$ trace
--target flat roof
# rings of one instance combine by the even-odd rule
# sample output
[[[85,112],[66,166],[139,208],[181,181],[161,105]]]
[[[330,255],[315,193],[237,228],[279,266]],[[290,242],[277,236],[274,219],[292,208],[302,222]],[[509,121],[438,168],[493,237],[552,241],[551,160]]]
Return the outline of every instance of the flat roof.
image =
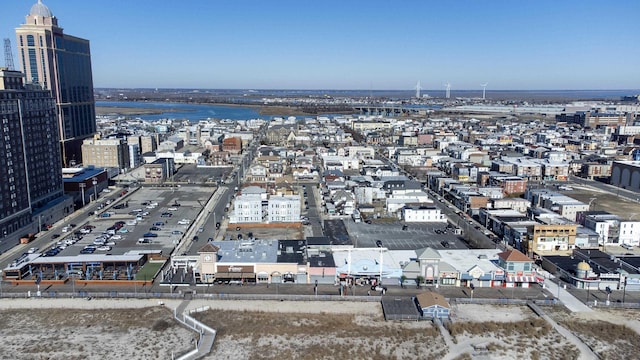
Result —
[[[93,262],[137,262],[144,256],[143,254],[131,255],[119,255],[97,254],[83,254],[75,256],[41,256],[41,254],[31,254],[28,261],[24,261],[15,266],[7,266],[7,270],[18,269],[22,268],[25,264],[41,265],[50,264],[88,263]],[[31,255],[35,255],[32,258]]]
[[[500,249],[442,249],[437,251],[441,256],[441,261],[448,263],[461,273],[466,273],[474,267],[476,266],[483,270],[486,274],[497,270],[504,270],[496,264],[499,259],[498,254],[503,251]]]
[[[106,171],[104,168],[79,168],[75,172],[76,168],[67,168],[63,174],[63,182],[77,182],[95,177],[102,173]]]
[[[210,243],[219,248],[217,254],[219,258],[218,263],[277,263],[278,240],[232,240],[230,241],[215,241]]]

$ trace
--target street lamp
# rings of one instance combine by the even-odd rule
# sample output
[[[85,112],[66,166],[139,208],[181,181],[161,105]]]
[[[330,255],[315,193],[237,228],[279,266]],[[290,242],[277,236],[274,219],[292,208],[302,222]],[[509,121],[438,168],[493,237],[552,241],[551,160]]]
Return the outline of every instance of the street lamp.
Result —
[[[87,185],[83,182],[78,184],[81,190],[82,196],[82,202],[83,208],[85,205],[85,199],[84,190],[86,186]]]
[[[94,200],[98,201],[97,200],[97,186],[98,182],[96,177],[93,177],[92,179],[92,183],[94,190]]]

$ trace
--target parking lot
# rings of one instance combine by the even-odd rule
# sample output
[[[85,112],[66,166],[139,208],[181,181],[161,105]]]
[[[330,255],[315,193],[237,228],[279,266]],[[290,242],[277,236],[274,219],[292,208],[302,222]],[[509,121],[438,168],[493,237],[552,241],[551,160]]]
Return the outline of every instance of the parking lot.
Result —
[[[399,221],[381,224],[374,223],[370,224],[363,222],[356,223],[347,218],[344,222],[355,247],[376,247],[376,242],[380,241],[383,247],[393,250],[414,250],[429,247],[439,250],[447,248],[454,249],[466,249],[467,247],[454,232],[452,228],[446,229],[447,223],[413,223],[405,224]]]
[[[94,253],[121,255],[133,250],[160,250],[165,255],[169,255],[187,231],[207,200],[211,193],[211,188],[185,187],[173,189],[148,187],[140,189],[124,200],[111,204],[100,212],[89,219],[88,223],[91,227],[91,232],[84,234],[80,232],[87,232],[85,225],[75,227],[58,239],[58,244],[62,249],[58,254],[65,256]],[[76,241],[71,239],[82,237]]]

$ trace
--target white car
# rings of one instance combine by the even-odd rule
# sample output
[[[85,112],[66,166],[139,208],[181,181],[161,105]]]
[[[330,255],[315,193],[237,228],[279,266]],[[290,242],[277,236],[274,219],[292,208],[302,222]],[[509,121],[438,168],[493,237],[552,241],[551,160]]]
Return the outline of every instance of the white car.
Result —
[[[32,254],[38,251],[39,249],[36,247],[31,247],[33,248],[29,248],[27,252],[28,254]]]
[[[101,191],[104,193],[109,193],[112,191],[110,189],[106,188]]]
[[[191,220],[183,219],[177,222],[179,223],[177,224],[182,225],[189,225],[190,221]]]
[[[170,211],[175,211],[179,210],[175,207],[171,207],[166,210]]]
[[[98,251],[110,251],[111,249],[111,247],[109,246],[103,245],[105,246],[101,246],[95,249]]]
[[[116,240],[121,240],[122,238],[122,236],[120,235],[115,235],[110,238],[110,239],[115,241]]]

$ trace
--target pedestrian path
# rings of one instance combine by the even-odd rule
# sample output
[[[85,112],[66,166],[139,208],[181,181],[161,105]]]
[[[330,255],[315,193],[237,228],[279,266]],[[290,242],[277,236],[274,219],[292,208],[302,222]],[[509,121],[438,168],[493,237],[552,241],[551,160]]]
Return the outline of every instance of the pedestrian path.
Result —
[[[538,306],[532,302],[528,302],[528,306],[537,314],[554,328],[557,332],[563,336],[571,343],[577,347],[580,352],[580,357],[577,359],[584,360],[595,359],[599,359],[599,356],[593,352],[591,348],[587,346],[584,342],[572,333],[567,329],[556,322],[550,317]]]
[[[210,353],[214,343],[216,334],[216,331],[203,324],[186,314],[185,312],[190,302],[189,300],[184,300],[174,309],[174,315],[179,322],[200,334],[200,338],[194,350],[180,357],[176,358],[178,360],[191,360],[203,358]]]
[[[552,294],[568,309],[572,312],[591,312],[594,310],[589,307],[566,290],[564,286],[560,286],[556,283],[552,281],[545,281],[544,284],[551,294]],[[554,277],[547,273],[546,278],[548,279]]]

